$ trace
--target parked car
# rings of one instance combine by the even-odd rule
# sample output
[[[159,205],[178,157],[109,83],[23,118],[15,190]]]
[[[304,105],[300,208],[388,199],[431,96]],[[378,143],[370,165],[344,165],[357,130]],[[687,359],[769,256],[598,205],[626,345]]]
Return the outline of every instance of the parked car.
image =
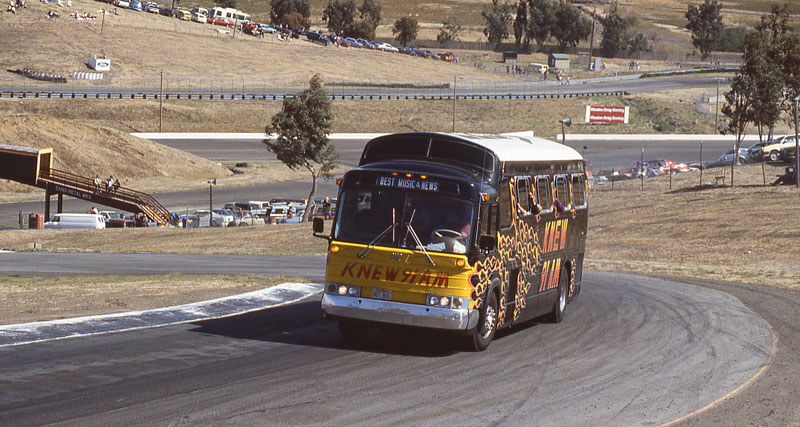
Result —
[[[174,16],[178,19],[186,21],[191,21],[192,17],[191,13],[187,10],[179,8],[175,8],[173,12],[174,12]]]
[[[422,53],[425,58],[428,58],[439,59],[438,55],[432,51],[428,50],[422,50]]]
[[[192,20],[199,23],[207,23],[208,19],[208,10],[204,8],[200,7],[195,7],[191,10]]]
[[[106,229],[106,223],[102,215],[97,214],[60,213],[55,215],[48,221],[44,223],[44,229]]]
[[[790,135],[788,136],[783,136],[776,139],[770,141],[762,147],[762,151],[763,155],[769,158],[769,160],[774,162],[780,160],[780,150],[795,145],[794,136]]]
[[[326,36],[320,33],[312,31],[309,31],[305,33],[307,40],[312,41],[310,42],[321,44],[325,46],[329,45],[331,43],[330,39]]]
[[[225,217],[222,215],[216,213],[210,214],[208,210],[199,210],[194,213],[187,216],[189,220],[187,227],[191,227],[195,228],[200,227],[222,227],[225,222]],[[209,221],[211,222],[209,226]]]
[[[218,214],[221,219],[221,226],[225,227],[237,225],[236,220],[236,216],[233,210],[227,209],[213,209],[214,214],[216,219]]]
[[[770,141],[759,142],[754,144],[747,148],[748,154],[748,162],[760,162],[764,157],[763,147],[771,143]]]
[[[172,9],[168,6],[160,6],[159,9],[159,14],[170,17],[174,16],[174,13]]]
[[[115,0],[113,4],[121,8],[130,8],[130,1],[128,0]]]
[[[746,148],[740,148],[738,151],[738,156],[734,154],[735,152],[733,149],[725,151],[720,157],[717,161],[713,162],[712,165],[717,166],[730,165],[732,161],[736,160],[736,164],[739,165],[744,164],[747,158],[748,153]]]
[[[384,42],[372,42],[376,44],[376,49],[388,52],[392,52],[396,53],[400,51],[395,47],[388,43]]]
[[[130,0],[129,8],[133,10],[140,11],[144,10],[143,9],[143,5],[141,1],[139,0]]]
[[[364,47],[364,44],[354,38],[350,37],[347,37],[342,40],[345,40],[351,46],[362,48]]]
[[[266,24],[261,23],[263,24],[258,24],[262,33],[274,34],[278,32],[278,30]]]
[[[130,218],[126,218],[118,213],[113,211],[100,211],[99,214],[102,215],[106,224],[106,228],[131,228],[135,226],[135,221]]]
[[[792,164],[795,160],[796,152],[796,147],[791,147],[783,148],[780,153],[779,158],[780,156],[780,160],[787,162],[792,162]]]

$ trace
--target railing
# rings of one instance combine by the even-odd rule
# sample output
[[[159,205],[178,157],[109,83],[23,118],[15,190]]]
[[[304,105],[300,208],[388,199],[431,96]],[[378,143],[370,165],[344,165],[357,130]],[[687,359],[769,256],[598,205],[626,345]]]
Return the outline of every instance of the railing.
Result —
[[[149,194],[141,192],[128,188],[120,186],[116,188],[107,188],[105,182],[98,186],[93,179],[81,176],[68,172],[55,169],[49,169],[49,171],[43,170],[40,174],[39,179],[44,182],[61,185],[80,191],[82,191],[115,201],[124,203],[135,206],[140,210],[151,220],[159,223],[166,224],[171,222],[172,216],[170,212],[154,198]]]

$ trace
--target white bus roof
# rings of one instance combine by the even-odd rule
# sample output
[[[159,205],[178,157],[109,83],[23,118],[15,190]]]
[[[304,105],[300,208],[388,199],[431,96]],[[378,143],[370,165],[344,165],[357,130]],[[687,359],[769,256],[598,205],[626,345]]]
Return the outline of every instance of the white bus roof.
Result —
[[[500,162],[529,161],[557,161],[584,160],[579,152],[569,146],[541,138],[513,135],[454,134],[445,134],[456,137],[485,148],[496,154]]]

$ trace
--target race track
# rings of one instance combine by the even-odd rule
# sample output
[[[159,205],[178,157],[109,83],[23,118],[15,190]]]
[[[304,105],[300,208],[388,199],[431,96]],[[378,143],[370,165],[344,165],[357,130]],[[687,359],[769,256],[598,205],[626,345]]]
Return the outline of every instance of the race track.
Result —
[[[709,288],[637,276],[586,271],[581,297],[568,307],[567,318],[560,324],[533,323],[501,334],[486,352],[469,352],[461,340],[408,330],[373,330],[361,348],[344,348],[334,323],[322,320],[317,298],[289,306],[226,319],[140,331],[0,348],[0,425],[28,425],[62,422],[75,425],[218,425],[295,425],[299,424],[352,425],[444,425],[649,425],[670,422],[722,397],[754,378],[773,352],[774,340],[769,325],[734,297]]]

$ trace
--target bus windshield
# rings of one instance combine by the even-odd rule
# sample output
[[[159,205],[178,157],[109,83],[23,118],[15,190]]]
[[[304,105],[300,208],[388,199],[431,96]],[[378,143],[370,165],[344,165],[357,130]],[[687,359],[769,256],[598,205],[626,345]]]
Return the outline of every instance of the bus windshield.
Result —
[[[430,194],[400,191],[395,189],[371,188],[353,188],[342,191],[334,238],[338,240],[360,243],[414,249],[422,247],[429,251],[462,254],[466,253],[470,240],[474,210],[472,205],[467,201]]]

